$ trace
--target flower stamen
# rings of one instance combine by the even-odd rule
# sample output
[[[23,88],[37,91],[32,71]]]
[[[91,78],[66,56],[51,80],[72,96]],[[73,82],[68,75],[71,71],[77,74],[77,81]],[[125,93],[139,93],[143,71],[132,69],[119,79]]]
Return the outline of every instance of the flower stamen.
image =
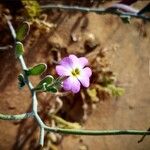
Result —
[[[72,72],[71,72],[74,77],[75,75],[75,77],[79,75],[80,75],[80,71],[77,67],[76,69],[72,70]]]

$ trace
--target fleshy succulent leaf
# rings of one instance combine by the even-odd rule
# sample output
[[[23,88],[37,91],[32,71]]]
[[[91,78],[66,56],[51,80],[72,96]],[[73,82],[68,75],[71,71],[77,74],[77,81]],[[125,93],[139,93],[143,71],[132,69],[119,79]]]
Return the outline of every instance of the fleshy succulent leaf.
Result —
[[[15,46],[15,50],[16,56],[17,58],[21,56],[21,54],[22,56],[24,52],[24,48],[22,43],[20,42],[16,42]]]
[[[42,79],[38,85],[34,88],[34,90],[41,91],[45,91],[47,86],[52,84],[54,79],[51,75],[47,75],[46,77]]]
[[[56,93],[57,92],[57,88],[52,86],[47,86],[46,89],[47,92]]]
[[[21,26],[19,26],[16,32],[16,38],[19,42],[20,41],[24,40],[27,35],[28,35],[30,27],[28,22],[23,22]]]
[[[46,68],[47,70],[47,65],[43,63],[39,64],[30,68],[28,68],[30,69],[26,71],[26,73],[28,76],[32,76],[41,75],[44,71],[45,73]]]

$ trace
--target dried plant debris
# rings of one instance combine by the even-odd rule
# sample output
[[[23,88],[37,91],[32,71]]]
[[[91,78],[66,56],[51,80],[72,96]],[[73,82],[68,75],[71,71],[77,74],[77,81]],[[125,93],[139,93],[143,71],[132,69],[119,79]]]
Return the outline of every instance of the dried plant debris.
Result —
[[[27,16],[30,18],[34,18],[40,15],[41,10],[40,7],[39,3],[35,0],[30,1],[30,0],[29,1],[25,0],[21,0],[22,4],[24,5],[26,17]]]

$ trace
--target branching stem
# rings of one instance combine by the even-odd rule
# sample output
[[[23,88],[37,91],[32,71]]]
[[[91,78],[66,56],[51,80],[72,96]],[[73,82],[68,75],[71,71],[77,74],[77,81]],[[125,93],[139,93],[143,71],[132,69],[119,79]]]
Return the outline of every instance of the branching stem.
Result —
[[[20,120],[32,117],[34,117],[34,114],[32,113],[24,113],[26,114],[12,115],[5,115],[7,114],[3,115],[5,114],[0,114],[0,119],[3,120]]]
[[[75,6],[64,5],[58,4],[57,5],[53,4],[49,4],[45,5],[42,5],[41,8],[45,10],[48,9],[60,9],[70,11],[77,11],[86,13],[89,12],[94,12],[98,14],[113,14],[117,15],[121,17],[123,16],[130,17],[138,18],[146,20],[149,20],[150,22],[150,17],[148,16],[143,15],[141,14],[129,12],[118,11],[118,9],[112,9],[111,7],[109,8],[91,8],[87,7]]]

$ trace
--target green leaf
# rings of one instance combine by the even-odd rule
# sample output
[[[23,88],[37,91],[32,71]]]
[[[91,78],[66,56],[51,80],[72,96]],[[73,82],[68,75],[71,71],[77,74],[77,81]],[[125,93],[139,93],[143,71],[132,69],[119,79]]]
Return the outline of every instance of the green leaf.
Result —
[[[26,71],[26,72],[28,76],[35,75],[41,75],[44,71],[45,73],[46,68],[47,70],[47,65],[43,63],[39,64],[31,68],[28,68],[30,69]]]
[[[21,26],[19,26],[16,32],[16,39],[20,41],[24,40],[27,35],[28,35],[30,27],[28,22],[23,22]]]
[[[44,79],[42,79],[38,85],[34,88],[34,90],[39,91],[55,93],[57,92],[57,82],[59,81],[55,80],[54,79],[51,75],[47,75]]]
[[[15,50],[16,56],[17,58],[21,56],[21,54],[22,56],[24,52],[24,48],[22,43],[20,42],[16,42],[15,45]]]
[[[18,77],[19,83],[19,87],[20,89],[25,86],[25,82],[23,74],[20,74]]]
[[[34,90],[41,91],[45,91],[46,90],[46,86],[51,85],[52,84],[54,79],[51,75],[47,75],[46,77],[42,79],[38,85],[34,88]]]
[[[46,89],[47,93],[48,92],[56,93],[57,92],[57,88],[52,86],[47,86]]]

